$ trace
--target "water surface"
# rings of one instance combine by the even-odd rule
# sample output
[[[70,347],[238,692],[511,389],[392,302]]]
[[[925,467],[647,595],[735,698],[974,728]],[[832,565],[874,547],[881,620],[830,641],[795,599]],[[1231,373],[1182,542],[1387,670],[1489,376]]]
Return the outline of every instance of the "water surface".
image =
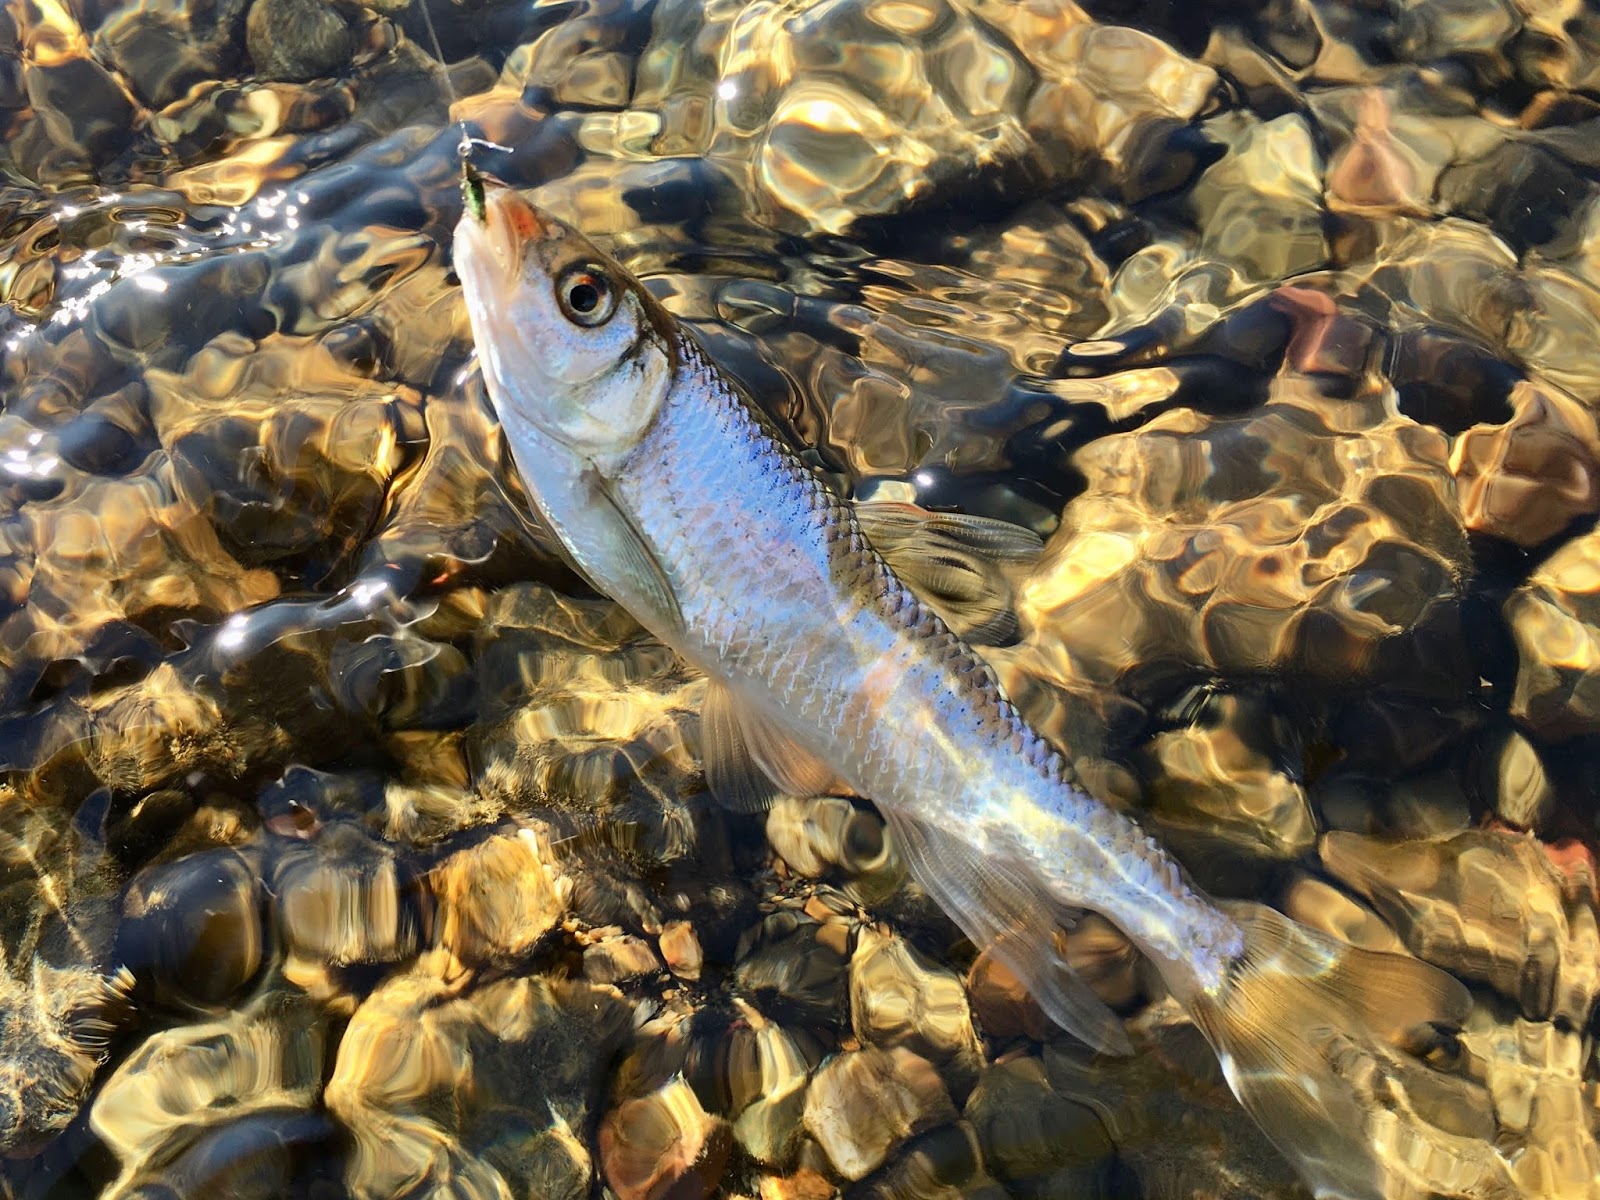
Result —
[[[1416,952],[1471,984],[1477,1008],[1428,1095],[1375,1086],[1369,1105],[1399,1195],[1586,1197],[1597,1189],[1595,758],[1600,730],[1600,206],[1600,17],[1578,4],[1160,4],[907,0],[462,4],[385,2],[13,0],[0,14],[0,1139],[0,1196],[936,1197],[1303,1197],[1301,1186],[1231,1098],[1203,1041],[1103,921],[1072,930],[1068,950],[1130,1023],[1135,1058],[1101,1059],[1059,1031],[909,883],[870,806],[834,798],[786,800],[764,818],[711,805],[699,769],[700,679],[573,575],[526,506],[478,381],[449,254],[463,122],[479,164],[593,235],[685,320],[841,493],[1008,519],[1044,537],[1043,556],[1013,572],[986,652],[1017,700],[1102,797],[1130,808],[1218,895],[1258,898],[1363,945]],[[1399,1111],[1433,1132],[1418,1142],[1393,1133]]]

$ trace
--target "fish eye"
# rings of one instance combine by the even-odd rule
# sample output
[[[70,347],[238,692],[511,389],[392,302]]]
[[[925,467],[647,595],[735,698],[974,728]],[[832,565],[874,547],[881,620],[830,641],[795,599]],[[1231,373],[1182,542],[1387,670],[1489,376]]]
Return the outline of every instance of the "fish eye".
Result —
[[[556,286],[556,295],[563,314],[575,324],[585,327],[596,327],[606,322],[615,313],[620,297],[620,290],[600,267],[589,263],[570,268],[561,275]]]

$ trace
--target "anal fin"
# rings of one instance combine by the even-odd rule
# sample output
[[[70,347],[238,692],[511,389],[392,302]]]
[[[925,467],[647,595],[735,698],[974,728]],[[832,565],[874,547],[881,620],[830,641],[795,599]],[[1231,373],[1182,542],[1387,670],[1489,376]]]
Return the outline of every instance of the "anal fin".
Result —
[[[1120,1019],[1069,966],[1058,942],[1060,902],[1027,877],[1026,870],[980,852],[958,834],[897,814],[883,814],[913,876],[976,945],[989,950],[1017,976],[1050,1019],[1092,1047],[1110,1054],[1131,1054],[1133,1048]]]
[[[751,756],[735,711],[735,703],[729,688],[713,678],[708,684],[701,712],[701,739],[706,785],[714,799],[726,809],[741,813],[762,813],[777,799],[778,791],[756,764]]]

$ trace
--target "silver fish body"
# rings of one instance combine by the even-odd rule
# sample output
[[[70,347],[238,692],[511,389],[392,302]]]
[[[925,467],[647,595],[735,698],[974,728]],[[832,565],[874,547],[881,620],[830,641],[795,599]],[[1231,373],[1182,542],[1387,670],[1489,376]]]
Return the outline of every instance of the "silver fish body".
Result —
[[[1383,1197],[1396,1172],[1383,1132],[1406,1120],[1405,1135],[1454,1171],[1463,1148],[1410,1114],[1371,1121],[1372,1092],[1350,1074],[1355,1060],[1398,1078],[1427,1069],[1411,1057],[1418,1032],[1458,1026],[1471,1001],[1456,980],[1414,959],[1358,950],[1260,906],[1218,905],[1190,885],[1176,863],[1133,821],[1078,788],[1064,760],[1016,711],[985,664],[899,579],[845,506],[775,438],[693,339],[629,276],[579,235],[502,187],[478,194],[457,229],[455,253],[487,387],[528,493],[587,578],[725,689],[751,726],[776,730],[806,757],[878,806],[900,839],[915,877],[977,943],[995,948],[1061,1022],[1102,1048],[1128,1049],[1120,1023],[1067,974],[1051,936],[1058,920],[1079,907],[1107,916],[1147,955],[1215,1048],[1231,1088],[1320,1196]]]
[[[1105,914],[1167,972],[1186,974],[1185,987],[1215,988],[1244,948],[1238,925],[1194,891],[1165,852],[1132,821],[1077,788],[1062,757],[1021,718],[984,661],[909,590],[871,546],[847,507],[764,428],[688,335],[679,334],[672,385],[655,421],[618,473],[617,494],[673,589],[681,619],[680,627],[653,630],[836,771],[855,790],[903,821],[959,830],[976,855],[997,862],[1028,863],[1063,901]],[[603,562],[582,566],[606,590],[622,586]],[[951,912],[964,927],[975,914]]]

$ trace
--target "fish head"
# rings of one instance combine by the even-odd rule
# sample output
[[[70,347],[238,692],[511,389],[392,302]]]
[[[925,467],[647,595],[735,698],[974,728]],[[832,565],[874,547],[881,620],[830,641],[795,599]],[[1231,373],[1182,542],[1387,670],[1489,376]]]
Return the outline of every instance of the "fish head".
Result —
[[[453,252],[487,389],[513,446],[532,437],[544,447],[561,446],[591,462],[624,457],[639,442],[669,391],[674,358],[670,321],[633,277],[571,226],[539,210],[512,188],[469,175],[464,186],[468,203],[455,231]]]

